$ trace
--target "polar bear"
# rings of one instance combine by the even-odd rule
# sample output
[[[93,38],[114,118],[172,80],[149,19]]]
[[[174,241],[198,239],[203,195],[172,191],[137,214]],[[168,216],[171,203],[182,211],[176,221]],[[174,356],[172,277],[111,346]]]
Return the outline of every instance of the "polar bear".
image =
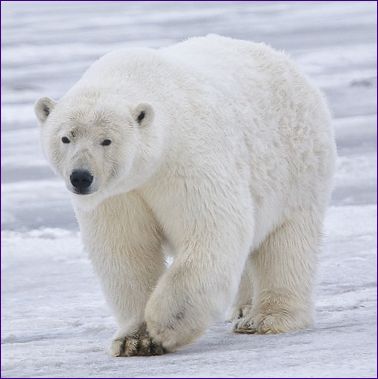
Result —
[[[299,71],[286,55],[262,44],[211,35],[192,39],[161,49],[122,49],[109,53],[94,63],[59,102],[46,97],[36,101],[35,110],[40,126],[43,149],[54,170],[64,179],[72,198],[84,245],[101,281],[106,298],[116,317],[118,328],[111,345],[113,356],[154,355],[170,352],[193,341],[234,302],[236,318],[234,328],[235,333],[279,333],[302,329],[311,325],[313,309],[312,291],[322,224],[332,185],[336,152],[329,112],[322,96]],[[165,265],[165,245],[174,256],[172,265]]]

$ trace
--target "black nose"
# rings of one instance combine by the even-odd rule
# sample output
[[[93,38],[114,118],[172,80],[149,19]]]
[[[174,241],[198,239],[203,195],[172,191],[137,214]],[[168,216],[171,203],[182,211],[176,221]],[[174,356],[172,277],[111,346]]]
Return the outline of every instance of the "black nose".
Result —
[[[73,170],[72,175],[71,173],[70,179],[71,183],[76,190],[80,193],[85,192],[86,188],[87,190],[93,181],[93,176],[87,170],[83,170],[77,169],[79,170]]]

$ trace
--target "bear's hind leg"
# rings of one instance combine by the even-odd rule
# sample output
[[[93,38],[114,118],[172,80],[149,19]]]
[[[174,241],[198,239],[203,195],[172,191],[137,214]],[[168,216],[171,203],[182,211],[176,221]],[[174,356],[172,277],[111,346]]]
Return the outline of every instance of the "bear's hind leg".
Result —
[[[254,303],[250,311],[235,323],[234,329],[235,333],[280,333],[302,329],[311,325],[313,309],[312,292],[317,250],[320,236],[321,217],[310,211],[300,211],[292,219],[287,221],[268,236],[251,258],[254,286]]]

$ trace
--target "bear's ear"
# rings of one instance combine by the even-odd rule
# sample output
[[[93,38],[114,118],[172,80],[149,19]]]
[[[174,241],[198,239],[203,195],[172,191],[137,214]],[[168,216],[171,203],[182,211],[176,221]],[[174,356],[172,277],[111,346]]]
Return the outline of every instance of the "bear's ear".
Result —
[[[51,112],[54,108],[56,104],[56,102],[50,98],[46,97],[42,97],[35,103],[34,110],[37,117],[40,122],[43,123],[45,122]]]
[[[153,121],[154,115],[154,111],[151,105],[150,105],[146,103],[141,103],[133,110],[132,114],[135,120],[139,126],[143,127],[149,125]]]

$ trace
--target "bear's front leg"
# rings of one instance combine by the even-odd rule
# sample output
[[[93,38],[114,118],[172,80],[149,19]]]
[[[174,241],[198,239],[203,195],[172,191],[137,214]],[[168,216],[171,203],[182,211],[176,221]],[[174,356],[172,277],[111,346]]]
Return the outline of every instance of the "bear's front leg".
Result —
[[[173,246],[178,247],[177,255],[169,270],[160,279],[146,306],[145,318],[147,323],[147,329],[151,337],[169,351],[173,351],[177,348],[191,342],[203,333],[208,326],[213,320],[221,315],[234,298],[253,237],[253,214],[251,206],[242,203],[232,204],[224,199],[216,201],[207,201],[206,204],[196,204],[196,212],[203,209],[204,213],[188,213],[187,209],[181,209],[180,217],[174,215],[175,225],[167,232],[172,231]]]
[[[76,210],[85,247],[88,252],[95,269],[100,279],[106,299],[112,309],[118,324],[118,328],[110,348],[110,352],[113,356],[154,355],[164,353],[163,349],[149,337],[145,327],[144,312],[147,301],[165,267],[165,262],[161,246],[162,238],[159,228],[150,211],[140,197],[134,193],[130,193],[123,195],[115,196],[105,201],[92,211],[86,212]]]

